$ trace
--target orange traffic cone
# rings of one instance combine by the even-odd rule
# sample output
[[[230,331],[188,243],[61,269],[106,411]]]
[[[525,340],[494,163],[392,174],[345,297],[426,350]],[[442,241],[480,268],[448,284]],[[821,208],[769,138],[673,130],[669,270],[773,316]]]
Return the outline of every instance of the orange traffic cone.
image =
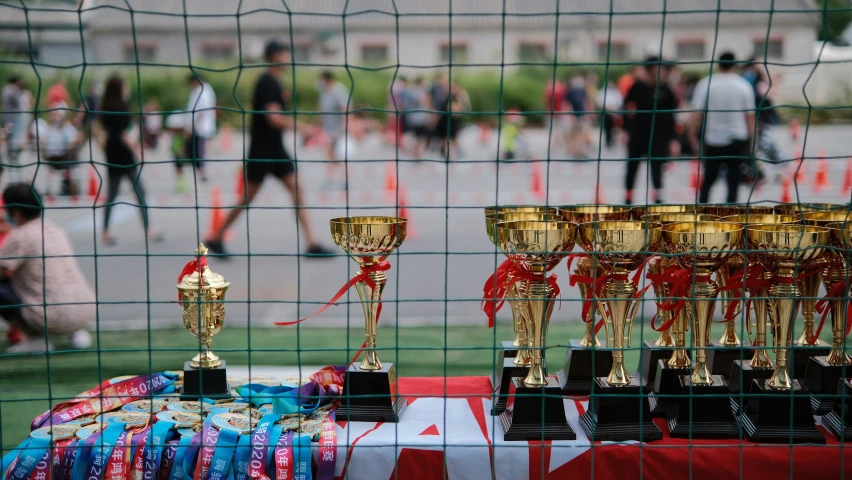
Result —
[[[407,195],[407,189],[402,185],[400,185],[399,190],[398,213],[399,217],[407,219],[406,230],[406,238],[411,239],[415,238],[416,232],[413,224],[409,215]]]
[[[390,194],[394,192],[397,188],[397,180],[396,163],[393,161],[391,161],[386,164],[385,183],[385,189],[386,193]]]
[[[539,162],[534,162],[532,172],[532,180],[531,191],[534,196],[541,199],[544,199],[546,195],[544,189],[543,183],[541,166]]]
[[[87,195],[92,198],[95,198],[98,194],[98,187],[99,181],[98,183],[97,173],[94,167],[91,166],[88,179],[88,188]]]
[[[849,194],[852,190],[852,158],[848,158],[846,168],[842,190],[843,194]]]
[[[209,229],[207,234],[207,238],[216,238],[224,223],[224,217],[222,211],[221,196],[219,188],[214,186],[211,191],[212,196],[211,205],[211,217]]]
[[[814,179],[813,191],[817,192],[822,190],[828,186],[828,165],[825,157],[825,153],[823,149],[818,149],[818,160],[817,167]]]
[[[805,172],[806,172],[804,161],[804,155],[801,147],[797,147],[795,151],[791,165],[795,175],[795,181],[803,184],[806,180]]]
[[[798,118],[794,117],[789,124],[789,131],[791,139],[795,142],[797,142],[799,137],[800,131],[800,124]]]
[[[699,168],[698,161],[694,160],[691,163],[691,173],[690,188],[695,189],[699,188]]]
[[[791,200],[790,185],[791,183],[789,178],[785,177],[782,181],[782,190],[780,202],[785,203],[791,203],[792,199]]]

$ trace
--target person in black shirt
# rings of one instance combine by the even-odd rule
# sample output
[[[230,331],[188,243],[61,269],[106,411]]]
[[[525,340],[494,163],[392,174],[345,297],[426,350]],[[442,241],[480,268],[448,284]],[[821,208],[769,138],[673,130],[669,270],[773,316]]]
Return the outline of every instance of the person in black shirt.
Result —
[[[637,80],[627,94],[624,104],[630,118],[627,130],[629,136],[627,169],[625,180],[625,204],[633,204],[633,191],[640,164],[647,158],[653,187],[651,197],[654,202],[662,203],[661,192],[663,187],[662,170],[663,164],[670,156],[673,142],[676,138],[675,110],[677,106],[676,96],[667,83],[667,69],[662,65],[659,57],[649,57],[645,62],[647,80]]]
[[[256,196],[266,176],[271,175],[279,179],[291,195],[297,212],[297,219],[301,224],[301,230],[308,246],[307,255],[331,255],[330,251],[319,245],[314,239],[308,216],[307,210],[301,207],[304,203],[301,191],[297,187],[297,181],[295,164],[285,150],[282,137],[283,132],[295,127],[295,120],[284,113],[288,109],[285,103],[287,97],[277,79],[290,62],[290,47],[273,39],[265,47],[265,59],[269,66],[259,78],[255,87],[252,107],[253,111],[250,129],[251,141],[244,167],[245,191],[245,200],[243,204],[232,209],[215,235],[204,242],[212,253],[227,255],[222,240],[224,233]],[[300,126],[300,130],[308,132],[313,130],[307,126]]]
[[[126,86],[121,77],[114,76],[107,79],[100,105],[100,122],[106,134],[104,149],[107,167],[107,193],[105,203],[102,239],[106,245],[114,245],[115,241],[109,233],[109,225],[113,205],[118,195],[121,182],[125,176],[131,182],[138,200],[144,229],[150,241],[155,242],[163,241],[162,235],[149,229],[149,221],[144,188],[141,181],[141,170],[138,165],[133,151],[126,138],[130,128],[132,120],[127,100]]]

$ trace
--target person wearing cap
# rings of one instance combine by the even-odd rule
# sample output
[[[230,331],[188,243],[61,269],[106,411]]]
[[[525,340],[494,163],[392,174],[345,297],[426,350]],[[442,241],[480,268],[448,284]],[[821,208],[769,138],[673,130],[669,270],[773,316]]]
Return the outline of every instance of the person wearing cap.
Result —
[[[303,187],[298,189],[295,164],[285,150],[282,137],[285,132],[296,127],[295,119],[285,113],[289,108],[286,104],[287,97],[278,80],[290,62],[290,49],[286,44],[273,40],[266,45],[264,55],[268,66],[266,70],[258,79],[254,90],[252,106],[253,111],[250,130],[251,138],[247,158],[244,165],[245,195],[244,202],[231,210],[218,230],[205,241],[209,252],[220,255],[227,255],[223,242],[224,233],[256,196],[266,176],[271,175],[279,180],[291,195],[305,241],[308,246],[307,254],[311,256],[329,256],[331,252],[316,242],[302,194]],[[310,134],[315,129],[306,125],[299,125],[299,131]]]
[[[646,160],[653,188],[649,192],[652,202],[662,203],[663,173],[663,163],[670,158],[676,136],[674,111],[677,107],[677,98],[667,82],[668,69],[663,67],[660,57],[652,56],[645,60],[645,76],[635,81],[624,100],[627,109],[632,111],[625,116],[631,118],[626,127],[629,136],[628,145],[628,158],[625,179],[625,203],[629,205],[633,202],[633,191],[640,165]]]
[[[31,185],[24,183],[15,183],[7,186],[2,195],[7,219],[3,228],[11,231],[0,250],[0,317],[23,334],[22,340],[7,349],[5,353],[42,353],[53,349],[47,335],[67,334],[72,348],[88,348],[93,342],[87,330],[96,319],[97,311],[95,293],[80,268],[68,235],[60,226],[43,217],[41,200]]]
[[[719,58],[717,71],[698,82],[693,93],[692,102],[696,109],[693,115],[691,126],[693,142],[696,146],[701,145],[704,168],[699,197],[699,203],[708,203],[711,188],[718,178],[722,166],[726,168],[726,177],[728,189],[726,202],[733,203],[737,201],[738,189],[743,177],[741,168],[745,162],[750,162],[752,155],[752,140],[755,129],[755,100],[753,88],[747,81],[733,71],[737,60],[732,52],[725,52]]]

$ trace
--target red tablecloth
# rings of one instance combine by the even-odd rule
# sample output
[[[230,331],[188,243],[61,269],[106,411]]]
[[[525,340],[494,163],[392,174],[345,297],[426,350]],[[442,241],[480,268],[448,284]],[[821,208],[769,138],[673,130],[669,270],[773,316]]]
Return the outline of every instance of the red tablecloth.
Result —
[[[819,425],[828,440],[825,446],[806,445],[800,446],[758,444],[734,440],[700,440],[690,441],[665,437],[657,442],[618,444],[590,443],[578,422],[587,405],[586,399],[565,400],[566,413],[577,436],[576,441],[505,442],[499,419],[491,416],[491,381],[486,377],[451,377],[447,378],[399,378],[400,393],[408,399],[409,405],[400,423],[338,422],[338,450],[336,476],[357,479],[432,479],[445,477],[452,480],[493,478],[515,480],[524,478],[633,479],[713,479],[738,478],[763,480],[784,479],[852,478],[852,453],[847,445],[841,444]],[[667,430],[663,422],[657,421],[664,434]]]

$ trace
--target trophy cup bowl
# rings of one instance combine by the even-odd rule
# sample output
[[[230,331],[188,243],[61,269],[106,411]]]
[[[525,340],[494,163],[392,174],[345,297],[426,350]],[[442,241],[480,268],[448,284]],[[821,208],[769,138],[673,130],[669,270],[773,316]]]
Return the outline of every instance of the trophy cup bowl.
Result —
[[[694,324],[693,339],[696,360],[690,380],[693,385],[713,385],[714,381],[707,365],[706,351],[710,341],[710,330],[718,287],[710,278],[710,274],[722,267],[729,258],[743,245],[743,227],[737,223],[719,222],[688,222],[665,225],[663,229],[663,247],[667,254],[677,255],[676,259],[683,269],[696,272],[692,288],[692,316]]]
[[[633,219],[638,220],[647,215],[667,213],[696,213],[697,209],[696,204],[650,204],[652,205],[637,206],[632,208]]]
[[[608,271],[610,278],[604,287],[604,299],[596,298],[607,329],[607,346],[613,349],[613,364],[605,382],[612,387],[629,386],[632,381],[624,366],[624,348],[630,346],[630,331],[638,302],[634,297],[637,288],[627,277],[628,273],[638,268],[643,262],[649,251],[656,251],[661,235],[661,224],[636,221],[601,221],[581,224],[578,231],[578,240],[582,248],[591,255],[596,255],[599,263]],[[610,314],[606,314],[601,303],[608,304]]]
[[[374,287],[362,281],[355,284],[365,316],[365,330],[366,338],[365,355],[359,369],[367,372],[383,370],[376,351],[376,333],[378,310],[381,300],[381,295],[387,280],[385,273],[379,270],[369,270],[369,268],[382,262],[405,241],[407,220],[403,218],[376,216],[356,216],[358,217],[335,218],[330,220],[330,228],[334,243],[359,264],[362,271],[367,268]]]
[[[554,289],[545,280],[546,274],[560,262],[573,248],[576,236],[577,224],[561,221],[511,221],[497,223],[497,246],[523,273],[534,276],[541,276],[540,280],[522,279],[518,291],[519,295],[525,300],[529,314],[526,327],[531,356],[529,372],[523,381],[524,385],[530,387],[546,386],[549,382],[543,364],[543,353],[546,346],[547,329],[553,308]]]
[[[703,213],[717,215],[721,217],[729,216],[739,214],[752,214],[773,213],[773,207],[766,205],[752,205],[748,204],[744,205],[732,204],[711,204],[709,205],[703,205],[698,207],[698,213]]]
[[[535,213],[556,215],[560,214],[558,208],[538,205],[497,205],[484,208],[485,217],[499,213]]]
[[[749,228],[748,235],[749,250],[755,250],[760,262],[775,275],[769,294],[774,299],[770,303],[774,313],[772,317],[775,323],[773,329],[776,352],[776,367],[767,383],[768,388],[775,390],[790,390],[796,386],[789,376],[788,365],[788,353],[792,343],[792,327],[801,294],[794,280],[794,274],[807,270],[810,265],[820,257],[828,240],[829,232],[828,228],[813,226],[779,225],[757,225]]]
[[[186,329],[199,340],[201,351],[190,362],[191,367],[197,369],[215,368],[221,366],[222,362],[210,349],[213,337],[221,331],[225,318],[225,310],[224,299],[230,283],[226,281],[222,275],[212,272],[209,267],[204,265],[200,273],[196,271],[184,276],[180,283],[176,285],[178,289],[183,310],[183,323]],[[207,256],[207,250],[202,243],[196,251],[196,255]]]

